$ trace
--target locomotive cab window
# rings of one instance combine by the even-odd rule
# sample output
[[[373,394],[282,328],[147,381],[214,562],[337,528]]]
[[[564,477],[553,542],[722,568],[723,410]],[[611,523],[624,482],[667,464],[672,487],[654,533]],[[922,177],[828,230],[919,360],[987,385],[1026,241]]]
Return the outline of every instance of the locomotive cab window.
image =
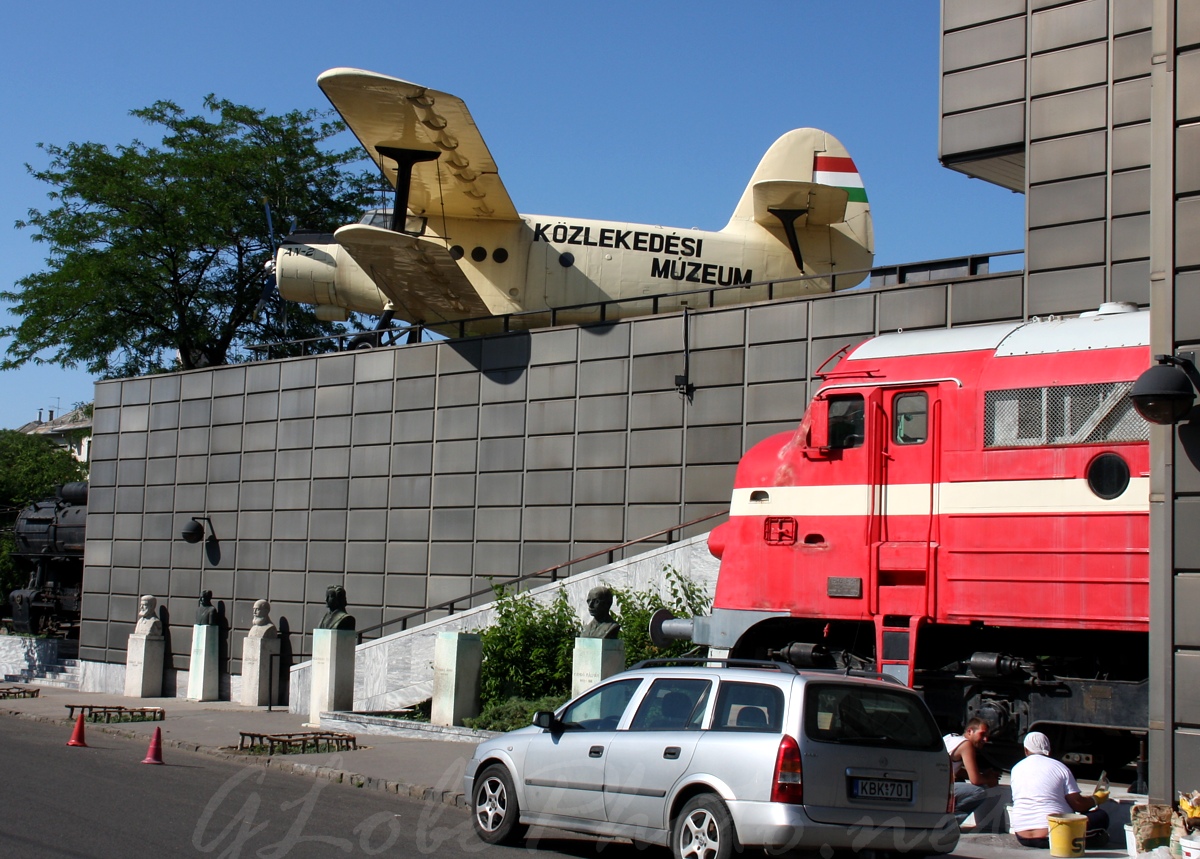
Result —
[[[828,400],[828,435],[830,449],[845,449],[861,447],[864,443],[864,399],[861,394],[830,396]]]
[[[895,443],[904,445],[921,444],[926,441],[928,430],[928,406],[926,393],[921,392],[896,395],[893,401],[893,439]]]

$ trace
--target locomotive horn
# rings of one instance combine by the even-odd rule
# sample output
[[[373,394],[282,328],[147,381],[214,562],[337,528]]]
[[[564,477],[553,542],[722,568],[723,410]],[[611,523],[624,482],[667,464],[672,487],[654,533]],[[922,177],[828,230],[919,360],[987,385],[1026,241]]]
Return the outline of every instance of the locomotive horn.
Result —
[[[664,647],[673,640],[691,640],[693,635],[694,620],[690,618],[677,618],[669,609],[661,608],[652,615],[649,624],[649,633],[652,643],[658,647]]]

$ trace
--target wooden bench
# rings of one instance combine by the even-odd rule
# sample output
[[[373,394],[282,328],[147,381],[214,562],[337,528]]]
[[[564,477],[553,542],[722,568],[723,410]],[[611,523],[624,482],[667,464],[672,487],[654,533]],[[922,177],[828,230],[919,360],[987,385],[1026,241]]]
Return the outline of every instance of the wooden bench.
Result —
[[[96,722],[147,721],[161,721],[165,719],[165,709],[158,707],[130,708],[122,706],[109,706],[78,704],[66,704],[70,719],[74,719],[78,710],[83,715],[86,721]]]
[[[0,699],[33,698],[39,697],[40,689],[13,686],[13,687],[0,688]]]
[[[348,751],[357,749],[356,735],[330,731],[314,731],[279,734],[269,734],[253,732],[240,732],[239,750],[245,750],[266,745],[268,754],[274,755],[277,750],[281,753],[315,753],[333,751]]]

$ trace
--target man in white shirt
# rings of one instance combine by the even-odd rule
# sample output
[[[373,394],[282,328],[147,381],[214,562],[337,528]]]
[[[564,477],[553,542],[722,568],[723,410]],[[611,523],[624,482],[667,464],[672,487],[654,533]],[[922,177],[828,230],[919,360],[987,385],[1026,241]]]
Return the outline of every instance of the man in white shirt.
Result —
[[[1083,813],[1088,817],[1086,846],[1090,848],[1104,847],[1108,842],[1108,814],[1098,807],[1094,797],[1083,797],[1074,776],[1064,764],[1052,758],[1049,739],[1044,733],[1032,731],[1024,739],[1025,758],[1013,767],[1011,775],[1013,802],[1010,823],[1019,843],[1028,847],[1045,848],[1049,846],[1048,815],[1057,814]]]
[[[987,788],[998,785],[998,774],[991,770],[982,769],[977,753],[988,742],[990,728],[985,720],[977,717],[968,721],[961,735],[952,733],[945,735],[943,739],[954,773],[955,815],[960,825],[977,808],[985,801]]]

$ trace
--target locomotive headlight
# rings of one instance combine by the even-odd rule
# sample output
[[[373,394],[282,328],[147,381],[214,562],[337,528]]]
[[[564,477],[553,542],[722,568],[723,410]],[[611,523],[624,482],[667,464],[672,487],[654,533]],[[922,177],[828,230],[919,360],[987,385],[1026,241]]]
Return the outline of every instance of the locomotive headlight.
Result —
[[[1180,355],[1155,355],[1158,363],[1145,371],[1137,378],[1130,392],[1130,397],[1138,413],[1149,422],[1162,425],[1172,425],[1182,420],[1192,411],[1196,389],[1200,387],[1200,381],[1194,361],[1194,353],[1180,353]]]

